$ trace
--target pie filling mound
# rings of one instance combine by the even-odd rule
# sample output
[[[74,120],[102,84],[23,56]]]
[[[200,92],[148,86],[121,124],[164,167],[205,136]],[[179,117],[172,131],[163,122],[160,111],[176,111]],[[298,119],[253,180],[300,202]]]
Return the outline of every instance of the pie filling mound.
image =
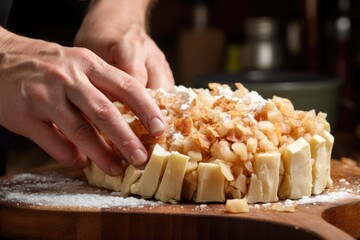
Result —
[[[150,136],[139,120],[128,107],[118,102],[114,102],[132,129],[149,151],[149,159],[143,170],[139,170],[122,159],[123,173],[115,177],[107,175],[92,162],[84,171],[90,184],[121,192],[123,196],[136,195],[146,199],[153,198],[164,202],[193,201],[198,203],[215,202],[224,202],[229,199],[243,199],[248,203],[264,203],[277,201],[281,199],[298,199],[303,197],[322,193],[324,189],[333,187],[330,172],[331,155],[334,139],[330,132],[330,125],[326,119],[326,114],[321,112],[295,110],[290,100],[275,96],[271,99],[265,99],[256,92],[247,90],[241,83],[235,83],[236,91],[232,90],[230,86],[211,82],[208,89],[198,89],[175,86],[167,91],[161,89],[147,90],[159,106],[168,125],[165,133],[155,138]],[[104,138],[121,158],[121,154],[103,133]]]

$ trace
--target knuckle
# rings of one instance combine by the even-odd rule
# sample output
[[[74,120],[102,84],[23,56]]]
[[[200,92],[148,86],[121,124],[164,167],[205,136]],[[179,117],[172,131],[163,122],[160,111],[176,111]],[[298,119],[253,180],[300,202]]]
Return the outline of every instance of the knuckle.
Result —
[[[115,116],[117,109],[115,112],[115,106],[114,106],[111,104],[105,104],[96,108],[94,112],[95,112],[95,116],[96,120],[103,121],[109,121],[116,117]]]
[[[136,145],[137,142],[136,139],[134,139],[129,136],[123,139],[122,140],[120,144],[120,147],[123,149],[129,150],[130,149],[135,145]]]
[[[154,51],[153,56],[153,58],[157,61],[161,62],[166,61],[166,57],[165,57],[164,53],[159,50],[158,51]]]
[[[78,47],[74,47],[71,49],[73,54],[77,56],[78,58],[82,58],[86,59],[91,58],[93,54],[92,51],[86,48]]]
[[[72,53],[80,64],[80,66],[81,66],[92,71],[96,71],[98,65],[102,63],[98,61],[95,60],[98,59],[94,53],[90,50],[86,48],[75,47],[73,48],[72,49]]]
[[[128,73],[132,73],[132,75],[137,78],[135,79],[139,81],[143,84],[145,84],[147,79],[147,71],[144,65],[145,64],[137,63],[133,63],[135,64],[130,64],[126,66],[123,67],[124,71]],[[130,82],[133,81],[135,80],[130,80]],[[134,85],[133,83],[132,85]],[[136,88],[135,86],[134,88]]]
[[[73,134],[75,141],[82,141],[87,140],[92,138],[94,131],[92,127],[89,124],[85,123],[79,125],[73,129]]]
[[[27,80],[29,81],[23,81],[21,88],[22,95],[27,99],[31,101],[31,102],[35,101],[36,102],[48,102],[48,101],[50,98],[50,94],[45,86],[37,81]]]
[[[137,91],[139,86],[137,81],[131,77],[125,77],[119,81],[117,81],[117,85],[116,87],[118,90],[119,91],[124,93],[125,92],[131,95],[134,95]]]

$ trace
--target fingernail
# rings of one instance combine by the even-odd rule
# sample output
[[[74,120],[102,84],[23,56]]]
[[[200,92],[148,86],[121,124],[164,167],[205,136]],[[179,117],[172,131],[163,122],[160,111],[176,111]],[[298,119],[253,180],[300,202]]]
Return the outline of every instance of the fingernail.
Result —
[[[116,176],[120,175],[120,174],[122,171],[122,166],[118,163],[113,163],[110,168],[110,169],[112,176]]]
[[[137,149],[131,157],[132,164],[135,166],[139,166],[144,164],[145,163],[147,159],[147,155],[143,150],[139,149]]]
[[[153,118],[150,122],[150,128],[151,134],[156,134],[161,133],[165,130],[165,126],[161,120],[157,118]]]

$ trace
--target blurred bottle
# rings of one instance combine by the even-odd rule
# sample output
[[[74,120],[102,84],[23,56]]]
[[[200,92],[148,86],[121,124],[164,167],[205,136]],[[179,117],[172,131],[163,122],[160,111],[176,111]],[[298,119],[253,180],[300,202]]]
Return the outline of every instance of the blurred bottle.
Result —
[[[237,73],[241,71],[242,70],[241,61],[241,46],[239,43],[231,42],[233,43],[228,43],[226,46],[225,52],[225,56],[224,71],[227,73]]]
[[[287,69],[294,70],[298,71],[301,67],[301,54],[302,50],[301,35],[301,24],[299,20],[294,20],[289,22],[288,22],[286,26],[286,37],[285,35],[286,43],[286,62],[285,66]]]
[[[246,40],[244,46],[242,57],[242,65],[245,70],[277,70],[282,68],[284,61],[283,50],[279,36],[279,30],[278,24],[274,19],[266,17],[262,17],[260,18],[256,18],[250,19],[245,22],[245,28]]]

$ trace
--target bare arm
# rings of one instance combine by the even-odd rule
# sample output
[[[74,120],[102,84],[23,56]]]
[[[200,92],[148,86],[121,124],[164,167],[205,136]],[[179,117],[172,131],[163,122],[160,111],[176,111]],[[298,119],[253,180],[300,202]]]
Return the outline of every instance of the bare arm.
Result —
[[[64,47],[54,43],[23,37],[10,32],[0,26],[0,125],[16,133],[31,139],[61,163],[72,166],[86,166],[88,157],[95,161],[102,170],[111,175],[119,175],[120,163],[112,150],[100,136],[94,125],[106,134],[129,162],[136,166],[144,165],[147,157],[145,148],[134,134],[119,112],[105,95],[110,96],[130,106],[148,131],[154,135],[159,134],[164,131],[164,126],[161,112],[154,102],[147,93],[145,87],[128,74],[108,64],[92,52],[84,48],[72,48]]]

